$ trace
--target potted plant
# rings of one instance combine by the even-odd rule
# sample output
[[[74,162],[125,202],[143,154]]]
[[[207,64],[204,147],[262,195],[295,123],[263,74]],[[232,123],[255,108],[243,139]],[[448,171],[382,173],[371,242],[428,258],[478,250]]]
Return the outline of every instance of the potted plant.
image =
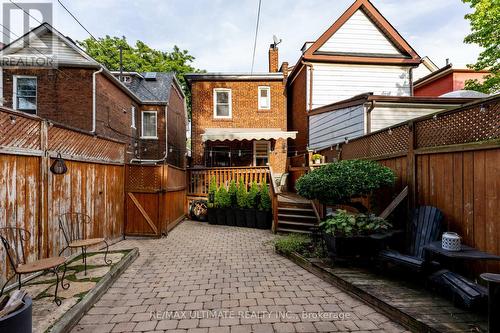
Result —
[[[230,206],[230,199],[229,194],[225,187],[221,186],[218,190],[215,197],[215,204],[216,210],[217,224],[224,225],[226,224],[226,211]]]
[[[248,192],[247,201],[247,206],[245,212],[245,216],[246,226],[250,228],[255,228],[256,226],[256,210],[258,206],[259,202],[259,191],[260,193],[259,187],[255,181],[252,183]]]
[[[377,245],[376,240],[369,236],[388,231],[392,226],[388,221],[373,214],[355,214],[339,209],[331,216],[319,224],[321,228],[327,249],[332,259],[343,258],[361,257],[368,256],[373,253],[376,253]]]
[[[226,209],[226,224],[230,226],[235,226],[236,224],[236,210],[238,205],[237,202],[237,194],[238,188],[236,184],[235,180],[231,180],[228,191],[230,206],[231,209]]]
[[[215,177],[212,177],[210,181],[209,190],[208,194],[207,207],[208,223],[211,224],[216,224],[216,220],[215,199],[215,195],[217,191],[217,186]]]
[[[320,154],[317,153],[312,155],[312,159],[315,165],[316,164],[321,164],[323,156]]]
[[[246,226],[245,211],[245,210],[247,206],[247,190],[245,185],[242,179],[240,179],[239,182],[236,196],[237,204],[238,209],[235,210],[236,224],[237,226],[242,227]]]
[[[260,198],[257,212],[256,213],[256,224],[257,228],[262,229],[266,229],[270,228],[270,223],[271,221],[270,214],[272,207],[272,202],[269,193],[269,189],[267,184],[265,180],[261,183],[260,192]]]

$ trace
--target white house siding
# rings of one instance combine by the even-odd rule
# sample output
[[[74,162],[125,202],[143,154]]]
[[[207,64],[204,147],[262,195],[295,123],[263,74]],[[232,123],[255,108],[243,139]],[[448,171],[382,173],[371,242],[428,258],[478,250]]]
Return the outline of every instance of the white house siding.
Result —
[[[432,106],[420,104],[404,105],[392,105],[376,106],[371,112],[371,130],[372,132],[392,126],[409,120],[436,112],[455,107],[458,105],[438,105]]]
[[[410,96],[410,76],[408,67],[380,65],[334,64],[316,63],[313,66],[313,109],[319,107],[336,102],[344,100],[363,93],[372,92],[377,95],[400,96]]]
[[[334,145],[344,141],[345,137],[347,137],[351,139],[365,134],[365,124],[364,105],[359,105],[316,115],[309,117],[309,145],[311,149],[318,149]]]
[[[43,57],[43,55],[54,56],[56,63],[79,65],[84,65],[95,64],[84,57],[79,53],[64,43],[64,41],[50,32],[46,32],[38,38],[35,38],[29,42],[29,46],[18,50],[19,51],[3,56],[10,58],[36,58]]]
[[[318,50],[320,52],[345,53],[382,54],[385,55],[401,55],[401,53],[360,9],[354,13],[352,17],[339,28]]]

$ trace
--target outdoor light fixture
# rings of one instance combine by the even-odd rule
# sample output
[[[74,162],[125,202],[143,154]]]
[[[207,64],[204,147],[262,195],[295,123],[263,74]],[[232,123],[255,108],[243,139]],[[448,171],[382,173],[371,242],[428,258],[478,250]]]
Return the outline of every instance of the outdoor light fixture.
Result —
[[[11,114],[10,119],[11,124],[15,124],[16,120],[16,117],[12,115]]]
[[[336,148],[336,150],[339,150],[340,149],[340,145],[341,144],[337,143]]]
[[[173,149],[171,146],[169,149],[169,153],[172,153]]]
[[[487,110],[487,108],[483,103],[480,108],[480,112],[485,113]]]
[[[238,152],[238,156],[241,157],[242,153],[241,152],[241,148]]]
[[[437,114],[434,114],[433,119],[436,120],[437,120],[438,116]]]
[[[61,155],[62,154],[58,153],[56,158],[52,164],[50,168],[50,171],[54,174],[65,174],[67,171],[67,167],[64,160]]]
[[[209,152],[209,157],[212,157],[212,151]]]
[[[390,135],[392,135],[392,128],[389,128],[388,133]]]
[[[344,140],[345,144],[347,144],[349,143],[349,138],[347,137],[345,137],[345,142]]]
[[[229,150],[228,155],[228,157],[231,158],[231,152]]]

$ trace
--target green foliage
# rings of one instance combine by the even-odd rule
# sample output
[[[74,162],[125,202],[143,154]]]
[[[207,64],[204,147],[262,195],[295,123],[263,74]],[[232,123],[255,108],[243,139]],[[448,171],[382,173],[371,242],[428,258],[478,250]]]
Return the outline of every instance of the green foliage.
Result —
[[[275,240],[274,244],[276,251],[286,254],[290,254],[294,252],[302,252],[311,243],[311,239],[307,235],[299,234],[289,234],[276,240]]]
[[[231,180],[229,187],[229,190],[228,190],[231,202],[231,207],[237,207],[238,203],[237,202],[237,194],[238,188],[236,184],[235,180]]]
[[[252,209],[257,209],[259,205],[259,195],[260,191],[259,187],[255,181],[252,183],[248,192],[247,203],[247,208]]]
[[[141,41],[136,41],[135,45],[130,45],[124,36],[122,38],[107,36],[96,40],[89,38],[77,42],[87,53],[110,70],[120,70],[119,53],[119,48],[122,47],[123,63],[123,67],[125,71],[147,72],[175,72],[181,84],[190,106],[190,91],[185,81],[184,76],[185,73],[202,72],[191,66],[195,58],[186,50],[181,50],[178,46],[174,46],[171,52],[153,49]]]
[[[214,177],[213,176],[210,180],[209,190],[208,195],[208,202],[207,204],[208,208],[212,208],[214,207],[214,203],[215,195],[217,191],[217,187],[216,178]]]
[[[221,186],[216,193],[215,198],[215,206],[218,208],[229,208],[231,205],[231,200],[228,192],[224,186]]]
[[[313,161],[317,160],[321,160],[322,159],[322,155],[317,153],[312,155],[312,159]]]
[[[339,210],[336,211],[335,215],[321,222],[320,226],[325,233],[336,236],[344,236],[367,235],[387,230],[393,227],[392,225],[384,219],[376,216],[372,214],[368,215],[362,214],[353,214],[349,213],[345,210]]]
[[[269,194],[269,189],[267,184],[265,180],[264,180],[261,185],[260,190],[260,200],[258,209],[264,211],[270,211],[272,207],[272,203],[271,198]]]
[[[464,42],[470,44],[478,44],[483,50],[480,54],[476,63],[468,66],[475,70],[488,70],[492,73],[487,75],[485,81],[481,83],[477,80],[468,80],[465,88],[491,94],[500,91],[500,49],[499,45],[500,35],[500,6],[498,0],[461,0],[468,4],[475,11],[464,16],[470,21],[471,30],[471,34],[465,37]]]
[[[389,186],[394,184],[395,180],[395,174],[392,170],[373,161],[361,160],[344,160],[323,166],[301,177],[296,184],[297,193],[306,198],[312,200],[318,200],[324,204],[338,204],[350,202],[352,198],[368,195],[373,191],[384,186]]]
[[[247,207],[247,198],[248,196],[246,186],[241,178],[239,181],[237,193],[237,204],[240,209],[243,209]]]

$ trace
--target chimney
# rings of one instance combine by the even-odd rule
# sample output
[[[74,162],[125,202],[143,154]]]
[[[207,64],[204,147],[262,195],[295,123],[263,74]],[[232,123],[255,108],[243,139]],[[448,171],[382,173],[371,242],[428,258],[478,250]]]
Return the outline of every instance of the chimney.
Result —
[[[285,81],[288,76],[289,72],[288,66],[289,66],[288,62],[283,62],[281,66],[280,70],[283,74],[284,76]]]
[[[279,61],[278,56],[278,48],[275,44],[271,44],[269,50],[269,72],[273,73],[278,72],[278,65]]]

